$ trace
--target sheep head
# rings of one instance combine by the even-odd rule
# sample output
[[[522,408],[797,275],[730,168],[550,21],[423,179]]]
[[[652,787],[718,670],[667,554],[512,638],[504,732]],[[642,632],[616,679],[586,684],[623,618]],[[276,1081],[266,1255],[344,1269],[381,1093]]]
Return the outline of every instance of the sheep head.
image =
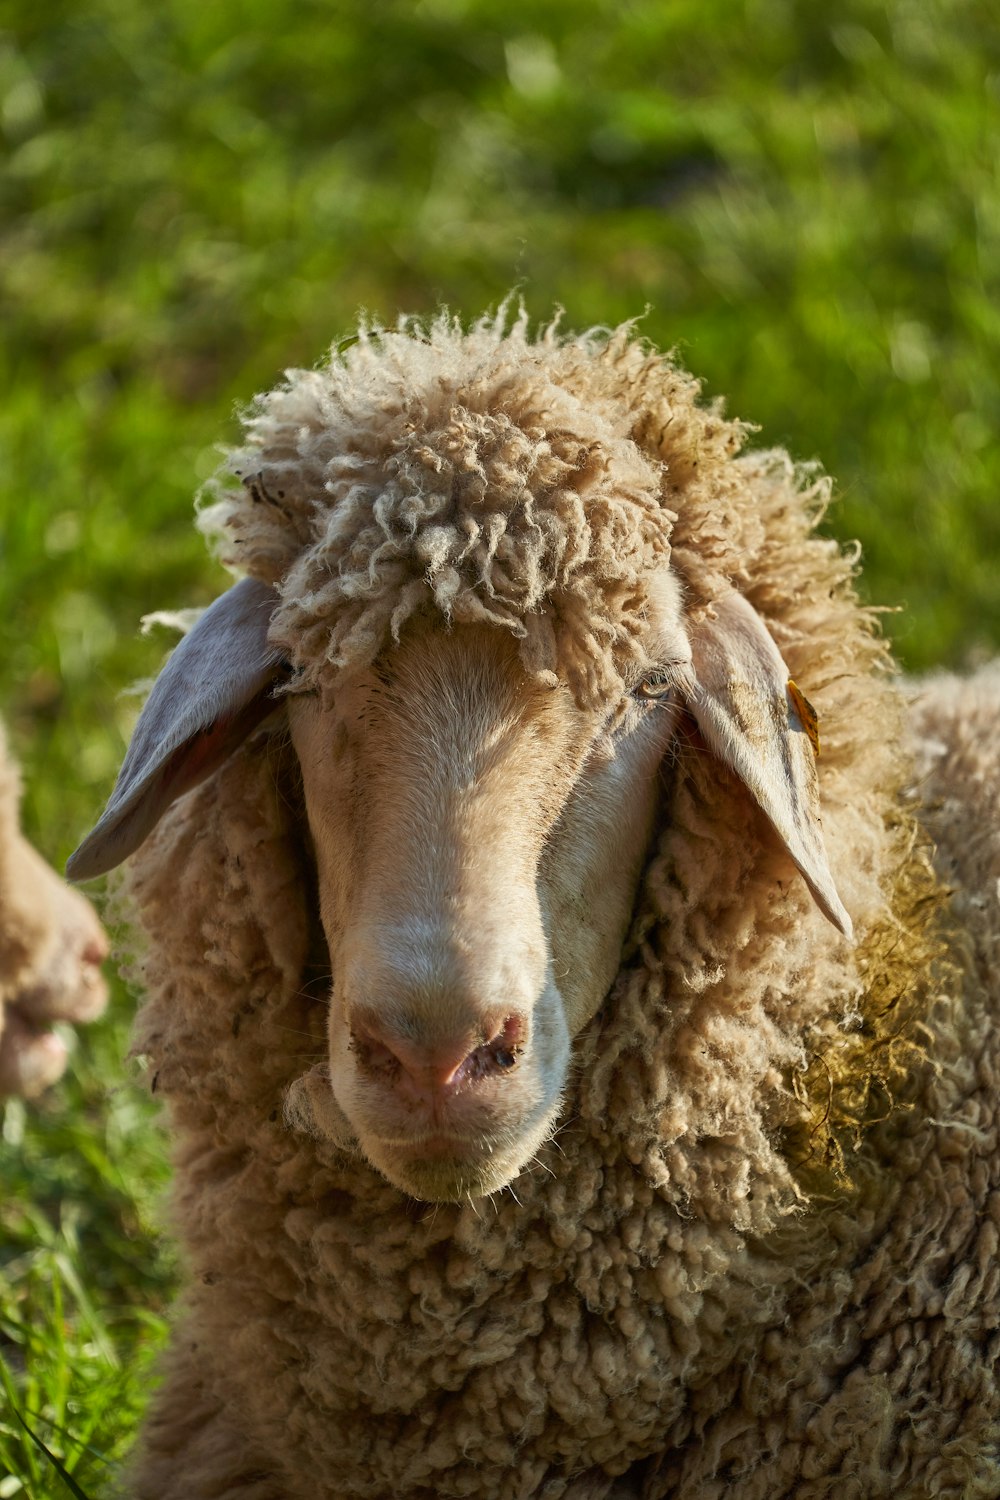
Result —
[[[53,1024],[85,1022],[99,1016],[107,1002],[107,989],[99,968],[108,952],[107,940],[91,905],[63,882],[21,834],[17,819],[18,777],[8,758],[0,729],[0,1098],[10,1095],[35,1096],[60,1077],[67,1063],[67,1047]]]
[[[766,537],[738,451],[743,429],[698,403],[697,384],[622,330],[561,340],[550,327],[535,341],[503,312],[466,330],[444,315],[424,331],[403,322],[394,336],[362,336],[321,370],[294,371],[245,415],[246,437],[201,524],[221,539],[224,560],[246,577],[211,607],[175,652],[148,700],[106,814],[69,866],[77,879],[101,872],[133,850],[177,796],[215,772],[263,718],[285,716],[301,766],[332,972],[329,1067],[306,1093],[316,1129],[350,1126],[373,1164],[406,1192],[437,1200],[486,1193],[512,1180],[554,1128],[574,1040],[613,986],[653,822],[671,815],[660,769],[672,752],[709,754],[744,786],[824,913],[843,934],[851,930],[826,864],[808,711],[763,620],[734,585],[749,588]],[[758,495],[770,493],[766,465],[757,472]]]
[[[489,1193],[512,1181],[551,1132],[557,1119],[574,1038],[604,1000],[617,970],[661,785],[660,766],[682,725],[750,790],[827,916],[846,933],[851,926],[831,883],[820,834],[812,746],[780,655],[755,611],[733,592],[696,624],[686,618],[682,589],[668,568],[648,582],[642,631],[616,692],[598,702],[528,671],[511,634],[486,624],[445,625],[439,616],[420,612],[376,659],[297,686],[282,667],[287,642],[272,639],[275,593],[257,580],[244,580],[211,608],[174,654],[149,698],[106,815],[72,860],[69,873],[82,879],[126,857],[179,794],[218,769],[251,728],[283,702],[301,769],[319,876],[321,915],[330,951],[329,1087],[371,1163],[398,1187],[423,1200],[450,1200]]]

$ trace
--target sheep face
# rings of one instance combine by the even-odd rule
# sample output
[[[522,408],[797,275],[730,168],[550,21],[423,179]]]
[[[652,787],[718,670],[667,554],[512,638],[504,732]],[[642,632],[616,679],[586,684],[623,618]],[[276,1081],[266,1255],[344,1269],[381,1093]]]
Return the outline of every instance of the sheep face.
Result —
[[[451,1200],[489,1193],[512,1181],[550,1133],[558,1113],[573,1037],[597,1010],[617,970],[657,794],[657,768],[675,726],[678,709],[649,673],[600,710],[579,707],[566,687],[541,686],[526,674],[512,639],[490,627],[464,626],[449,632],[427,621],[369,669],[336,679],[329,694],[291,695],[288,709],[318,861],[322,915],[334,974],[329,1025],[331,1087],[370,1161],[394,1184],[422,1200]],[[651,664],[685,653],[673,589],[668,585],[652,615],[647,654]]]

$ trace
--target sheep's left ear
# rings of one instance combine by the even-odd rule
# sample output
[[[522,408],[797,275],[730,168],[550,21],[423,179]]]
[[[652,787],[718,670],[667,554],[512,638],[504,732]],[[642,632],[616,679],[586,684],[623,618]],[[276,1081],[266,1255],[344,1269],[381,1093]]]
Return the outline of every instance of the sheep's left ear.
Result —
[[[852,937],[852,922],[835,889],[823,840],[814,746],[816,733],[808,705],[791,682],[787,666],[759,615],[735,590],[714,604],[714,616],[689,629],[695,684],[687,703],[710,750],[736,773],[766,815],[824,914],[846,937]]]

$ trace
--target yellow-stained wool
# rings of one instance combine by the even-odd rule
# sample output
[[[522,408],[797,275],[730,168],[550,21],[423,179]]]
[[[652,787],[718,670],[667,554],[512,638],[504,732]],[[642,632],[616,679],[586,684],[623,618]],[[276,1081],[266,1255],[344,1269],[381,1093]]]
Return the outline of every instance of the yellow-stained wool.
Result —
[[[696,615],[732,582],[765,618],[795,681],[820,714],[824,831],[833,871],[859,932],[854,950],[819,915],[743,789],[688,731],[664,775],[662,806],[620,972],[606,1004],[575,1042],[573,1076],[558,1135],[507,1191],[482,1204],[414,1205],[348,1148],[290,1133],[281,1116],[285,1089],[324,1053],[323,954],[296,765],[282,736],[264,731],[174,809],[132,862],[131,896],[148,940],[137,1039],[172,1110],[178,1173],[175,1210],[191,1273],[186,1307],[136,1469],[136,1494],[158,1500],[332,1500],[336,1497],[607,1497],[985,1497],[1000,1494],[1000,1416],[991,1342],[998,1315],[995,989],[997,842],[968,870],[953,839],[968,980],[935,965],[938,893],[901,789],[908,772],[885,648],[851,588],[852,559],[814,532],[827,486],[779,453],[739,453],[745,430],[699,402],[697,383],[623,331],[565,339],[552,327],[536,341],[501,315],[464,332],[450,319],[361,338],[332,362],[257,400],[231,467],[244,485],[220,490],[203,519],[231,565],[280,586],[276,629],[306,681],[375,657],[417,610],[459,622],[492,620],[518,637],[527,671],[561,675],[584,701],[615,685],[634,656],[650,570],[669,555]],[[937,773],[967,819],[964,782],[948,760],[970,717],[956,714],[943,729]],[[982,819],[1000,794],[996,756],[983,766]]]

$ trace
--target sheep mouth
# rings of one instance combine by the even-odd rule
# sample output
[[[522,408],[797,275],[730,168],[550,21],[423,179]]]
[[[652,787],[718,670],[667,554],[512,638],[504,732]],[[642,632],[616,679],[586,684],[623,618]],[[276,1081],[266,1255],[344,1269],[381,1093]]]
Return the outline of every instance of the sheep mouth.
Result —
[[[509,1146],[508,1142],[501,1143],[489,1137],[465,1135],[447,1131],[430,1131],[423,1134],[404,1137],[377,1137],[378,1148],[400,1155],[416,1165],[425,1160],[441,1163],[450,1161],[465,1166],[488,1161],[499,1150]]]
[[[69,935],[60,935],[30,973],[22,975],[14,993],[8,997],[8,1005],[16,1009],[31,1028],[37,1031],[47,1030],[49,1023],[56,1021],[89,1022],[102,1014],[108,1000],[108,987],[100,968],[107,956],[108,950],[105,941],[92,938],[82,947]]]
[[[62,1020],[75,1023],[91,1022],[103,1013],[108,999],[108,986],[98,968],[75,965],[71,960],[60,965],[52,964],[51,971],[22,987],[9,1002],[38,1030],[47,1029],[47,1023]]]
[[[359,1134],[359,1142],[370,1163],[388,1181],[412,1197],[424,1202],[459,1202],[492,1195],[512,1183],[550,1135],[557,1112],[557,1103],[534,1119],[506,1129],[470,1135],[434,1130],[391,1139],[383,1136]]]
[[[460,1136],[449,1134],[432,1134],[410,1142],[396,1141],[391,1143],[394,1149],[408,1151],[414,1155],[420,1157],[463,1159],[480,1155],[483,1149],[481,1143],[471,1141]]]

